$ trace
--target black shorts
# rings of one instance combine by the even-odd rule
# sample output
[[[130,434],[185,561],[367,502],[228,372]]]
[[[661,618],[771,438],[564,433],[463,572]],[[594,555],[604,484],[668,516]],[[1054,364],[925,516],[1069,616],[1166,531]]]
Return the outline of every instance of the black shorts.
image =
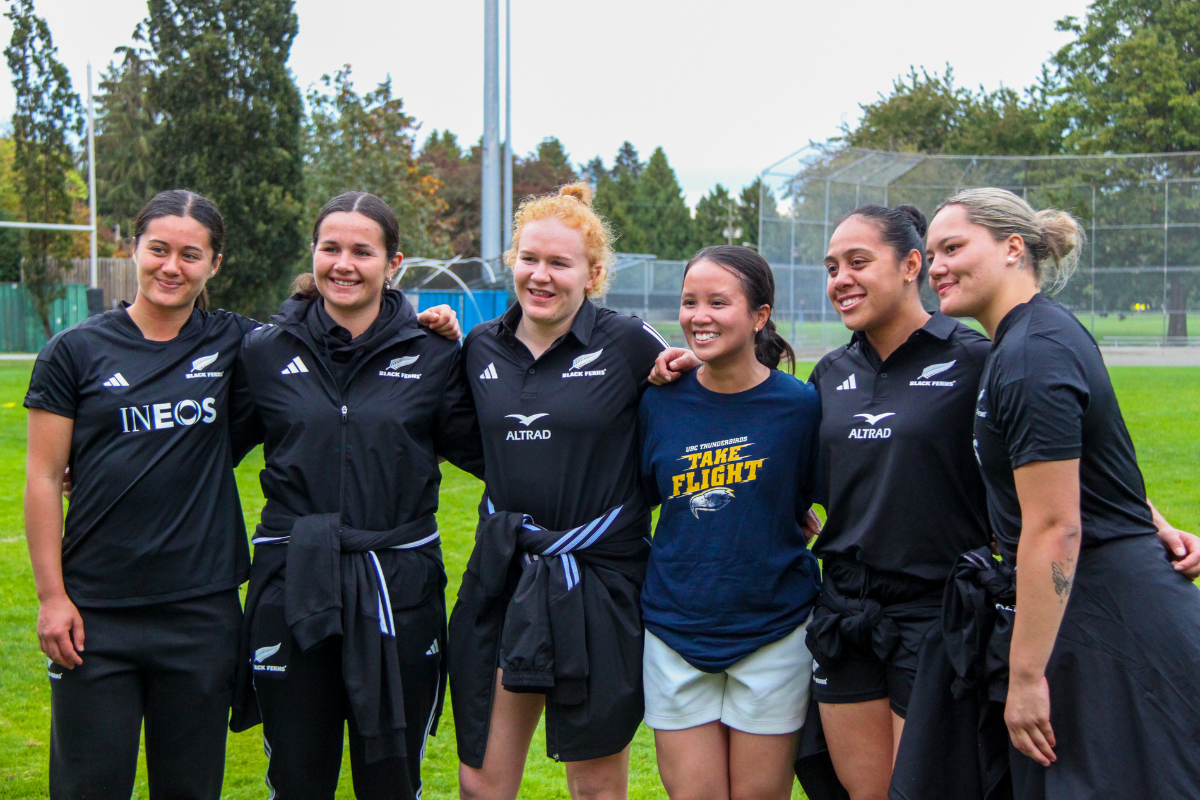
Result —
[[[824,704],[847,704],[887,698],[892,710],[903,719],[906,715],[916,675],[921,646],[932,629],[940,623],[942,587],[937,583],[902,575],[874,570],[858,562],[827,559],[824,566],[824,584],[846,597],[874,600],[881,605],[890,625],[895,625],[896,636],[888,654],[882,657],[870,643],[865,644],[842,637],[842,652],[837,659],[822,658],[814,648],[814,675],[813,698]],[[827,598],[824,593],[818,605]]]
[[[834,704],[854,703],[887,698],[891,709],[903,719],[906,715],[916,675],[920,646],[928,634],[940,621],[940,613],[935,609],[929,618],[899,622],[900,641],[887,659],[881,659],[869,649],[851,647],[852,652],[835,662],[822,664],[813,660],[814,679],[813,696],[819,703]]]

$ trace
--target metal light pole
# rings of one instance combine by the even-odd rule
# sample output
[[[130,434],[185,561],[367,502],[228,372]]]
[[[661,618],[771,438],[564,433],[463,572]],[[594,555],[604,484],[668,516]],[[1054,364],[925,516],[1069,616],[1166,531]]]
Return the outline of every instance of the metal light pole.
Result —
[[[94,289],[98,287],[97,270],[97,229],[95,162],[94,129],[94,109],[92,83],[92,68],[89,60],[87,68],[88,128],[88,174],[90,229],[90,245],[89,286]]]
[[[511,91],[511,0],[505,0],[505,133],[503,157],[503,198],[502,203],[503,211],[502,222],[504,251],[508,250],[512,245],[513,189],[512,114]]]
[[[484,0],[484,119],[482,144],[481,257],[489,263],[497,263],[502,251],[501,220],[501,161],[499,147],[499,83],[498,0]]]

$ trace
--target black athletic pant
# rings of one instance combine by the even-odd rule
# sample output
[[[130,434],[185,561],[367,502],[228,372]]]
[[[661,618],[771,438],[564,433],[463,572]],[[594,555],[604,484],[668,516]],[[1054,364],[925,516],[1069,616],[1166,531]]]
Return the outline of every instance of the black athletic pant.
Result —
[[[267,777],[273,800],[333,800],[342,762],[344,733],[348,722],[351,771],[357,800],[414,800],[421,795],[420,766],[439,691],[445,612],[443,602],[429,602],[418,608],[394,612],[399,637],[394,640],[399,654],[406,724],[406,758],[393,758],[367,764],[363,744],[345,690],[341,660],[342,639],[335,637],[303,653],[290,633],[283,633],[282,606],[271,603],[260,604],[255,613],[251,636],[255,649],[270,641],[278,641],[276,630],[288,641],[284,645],[286,671],[255,674],[255,689],[263,721],[264,744],[269,758]],[[265,660],[280,662],[278,654]]]
[[[50,796],[53,800],[129,800],[134,788],[141,729],[144,722],[150,800],[219,800],[223,780],[227,731],[242,612],[236,589],[182,601],[125,608],[80,608],[86,638],[82,664],[71,670],[50,663],[51,693]]]

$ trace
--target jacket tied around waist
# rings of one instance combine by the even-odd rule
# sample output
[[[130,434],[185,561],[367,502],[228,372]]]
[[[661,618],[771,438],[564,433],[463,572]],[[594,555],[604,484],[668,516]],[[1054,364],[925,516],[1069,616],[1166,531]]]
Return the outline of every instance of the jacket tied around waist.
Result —
[[[357,725],[365,740],[367,760],[373,762],[405,754],[404,730],[406,726],[399,661],[394,643],[386,641],[396,635],[386,577],[375,550],[435,547],[440,541],[435,515],[430,514],[386,531],[359,530],[342,525],[338,513],[308,515],[294,518],[290,530],[269,530],[260,525],[252,544],[257,547],[247,597],[231,728],[235,733],[262,722],[253,693],[253,669],[250,650],[251,622],[264,590],[286,567],[284,586],[284,613],[289,631],[304,652],[334,637],[342,637],[342,664],[346,690]]]

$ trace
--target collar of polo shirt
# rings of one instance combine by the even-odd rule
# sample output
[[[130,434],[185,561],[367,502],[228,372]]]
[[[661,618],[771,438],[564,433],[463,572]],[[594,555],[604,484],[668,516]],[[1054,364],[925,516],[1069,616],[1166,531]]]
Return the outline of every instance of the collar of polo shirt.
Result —
[[[587,346],[590,340],[597,314],[596,307],[591,300],[585,299],[581,308],[577,313],[569,330],[582,345]],[[499,329],[515,338],[517,327],[522,317],[523,312],[519,302],[515,302],[501,317],[501,325]]]

